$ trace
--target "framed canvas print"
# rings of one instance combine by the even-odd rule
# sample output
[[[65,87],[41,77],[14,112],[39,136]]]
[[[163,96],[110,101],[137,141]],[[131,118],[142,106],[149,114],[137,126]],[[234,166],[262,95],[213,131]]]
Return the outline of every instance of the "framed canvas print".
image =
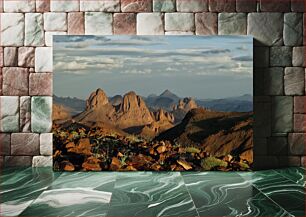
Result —
[[[253,162],[253,38],[248,36],[81,36],[72,36],[54,35],[53,53],[54,57],[53,154],[54,169],[61,171],[193,171],[218,170],[224,171],[243,170],[250,170]]]

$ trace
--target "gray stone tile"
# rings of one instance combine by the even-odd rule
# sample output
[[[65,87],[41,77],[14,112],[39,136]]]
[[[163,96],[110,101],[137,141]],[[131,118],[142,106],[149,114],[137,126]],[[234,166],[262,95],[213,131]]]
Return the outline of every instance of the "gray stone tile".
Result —
[[[255,40],[255,42],[254,42],[256,46],[264,45],[269,46],[279,46],[283,44],[283,14],[281,13],[249,13],[248,16],[247,34],[249,35],[253,35]]]
[[[176,8],[178,12],[203,12],[208,11],[208,0],[176,0]]]
[[[0,119],[0,131],[3,132],[18,132],[19,130],[19,97],[15,96],[0,96],[0,104],[1,108]]]
[[[272,68],[268,68],[265,73],[264,76],[265,93],[268,95],[283,95],[284,93],[284,68],[280,67],[270,67]]]
[[[270,66],[291,66],[292,64],[292,47],[284,46],[275,46],[270,48]]]
[[[221,35],[245,35],[247,31],[247,15],[244,13],[219,13],[218,18],[218,34]]]
[[[275,133],[282,133],[291,132],[293,128],[293,98],[289,96],[274,96],[272,100],[272,132]]]
[[[292,155],[305,155],[305,140],[306,134],[304,133],[290,133],[288,136],[289,150],[289,154]]]
[[[306,66],[306,62],[305,57],[306,59],[305,51],[305,47],[293,47],[292,61],[292,65],[297,67],[301,67],[301,66],[305,67]]]
[[[303,41],[303,14],[301,13],[286,13],[284,16],[284,44],[287,46],[297,46],[302,45]]]
[[[305,75],[304,68],[300,67],[286,67],[285,69],[284,82],[285,94],[288,95],[304,95],[305,91]]]

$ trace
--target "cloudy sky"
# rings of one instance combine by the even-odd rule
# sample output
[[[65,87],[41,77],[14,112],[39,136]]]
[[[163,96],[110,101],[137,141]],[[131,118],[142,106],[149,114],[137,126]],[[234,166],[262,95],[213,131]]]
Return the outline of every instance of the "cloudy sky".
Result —
[[[201,99],[214,98],[222,98],[253,93],[253,38],[246,36],[130,36],[54,36],[54,93],[59,96],[71,96],[86,99],[95,88],[102,88],[110,96],[126,93],[131,90],[142,96],[147,96],[151,94],[159,94],[168,89],[180,97],[191,96]]]

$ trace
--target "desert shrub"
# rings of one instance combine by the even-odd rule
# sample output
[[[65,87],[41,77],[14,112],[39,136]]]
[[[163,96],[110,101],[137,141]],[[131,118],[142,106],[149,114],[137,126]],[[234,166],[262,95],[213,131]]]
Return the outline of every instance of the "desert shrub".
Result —
[[[191,147],[186,147],[186,152],[191,153],[199,153],[202,151],[200,149],[196,147],[190,146]]]
[[[239,162],[239,164],[242,170],[246,170],[251,168],[250,167],[247,163],[243,162]]]
[[[137,143],[135,142],[144,142],[142,141],[144,140],[139,137],[133,134],[127,136],[126,137],[129,141]]]
[[[201,165],[204,170],[211,170],[216,167],[227,167],[228,163],[219,159],[218,159],[214,157],[207,157],[202,160]]]

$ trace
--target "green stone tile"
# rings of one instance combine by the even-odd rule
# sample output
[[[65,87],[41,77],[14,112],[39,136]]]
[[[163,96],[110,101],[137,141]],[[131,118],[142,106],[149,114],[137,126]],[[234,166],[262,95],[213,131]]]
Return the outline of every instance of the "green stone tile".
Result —
[[[274,170],[266,170],[264,171],[259,171],[242,175],[243,178],[254,185],[257,188],[267,196],[291,214],[297,216],[305,216],[305,189],[302,185],[298,184],[291,180],[283,176],[279,173]]]
[[[175,0],[154,0],[153,5],[153,11],[156,12],[171,12],[175,11]]]
[[[59,174],[53,172],[51,168],[30,168],[24,169],[17,169],[4,171],[1,182],[0,192],[1,204],[1,216],[14,216],[18,215],[36,199],[43,191],[49,187],[53,181],[57,178]]]
[[[164,173],[150,172],[135,172],[131,173],[118,174],[115,185],[111,202],[112,204],[119,203],[131,203],[148,202],[166,200],[174,196],[174,194],[182,194],[189,198],[188,193],[184,185],[184,183],[180,173],[162,172]]]
[[[131,173],[120,173],[117,177],[111,201],[111,207],[108,216],[157,216],[161,215],[174,216],[197,216],[196,208],[184,184],[181,174],[177,172],[135,172]]]
[[[298,184],[303,186],[304,188],[306,185],[305,174],[305,170],[303,168],[299,167],[293,167],[289,168],[281,169],[274,170],[279,173],[283,176],[293,181]]]
[[[150,202],[161,201],[172,200],[176,199],[176,196],[181,195],[186,197],[190,197],[186,188],[183,183],[168,183],[154,182],[147,182],[139,183],[141,182],[127,184],[123,186],[114,189],[111,202],[113,204],[128,204],[139,203]]]
[[[226,196],[221,196],[216,200],[220,200],[214,205],[214,199],[210,202],[197,209],[200,216],[286,216],[286,217],[291,215],[263,194],[258,191],[257,189],[253,188],[251,194],[253,195],[248,195],[244,192],[238,187],[236,188],[237,192],[229,187],[227,191]],[[233,195],[235,191],[236,195]]]
[[[46,133],[51,131],[52,125],[52,97],[44,97],[36,96],[31,98],[31,130],[32,132],[41,133]]]
[[[45,191],[28,207],[19,215],[22,216],[84,216],[105,216],[109,208],[109,202],[111,197],[111,193],[102,191],[85,188],[78,188],[75,187],[71,188],[66,188],[50,190]]]
[[[183,174],[184,180],[200,216],[289,216],[286,211],[262,194],[247,181],[242,178],[236,173],[205,172],[201,173],[193,173]]]
[[[143,217],[164,216],[186,216],[190,217],[195,216],[199,216],[192,201],[190,198],[182,197],[179,202],[175,201],[175,202],[168,201],[150,202],[142,202],[131,204],[111,204],[109,211],[106,215],[110,217],[117,216],[139,216]]]
[[[115,187],[120,187],[127,184],[132,185],[137,185],[137,183],[151,182],[168,183],[183,183],[183,179],[180,173],[181,172],[153,172],[147,171],[149,172],[127,172],[117,173],[117,181],[116,179]]]
[[[71,188],[76,187],[86,188],[93,189],[101,191],[104,191],[111,192],[114,186],[116,178],[116,173],[110,172],[63,172],[59,178],[53,182],[49,189]]]
[[[7,167],[9,168],[5,168],[1,169],[0,184],[2,187],[2,184],[9,183],[9,181],[10,179],[15,180],[29,174],[30,173],[32,173],[32,168],[28,167],[11,167],[13,168]]]
[[[105,216],[108,210],[111,197],[116,178],[116,173],[110,172],[63,172],[58,179],[54,181],[50,187],[39,196],[21,215],[24,216],[33,216],[38,213],[45,216]]]

